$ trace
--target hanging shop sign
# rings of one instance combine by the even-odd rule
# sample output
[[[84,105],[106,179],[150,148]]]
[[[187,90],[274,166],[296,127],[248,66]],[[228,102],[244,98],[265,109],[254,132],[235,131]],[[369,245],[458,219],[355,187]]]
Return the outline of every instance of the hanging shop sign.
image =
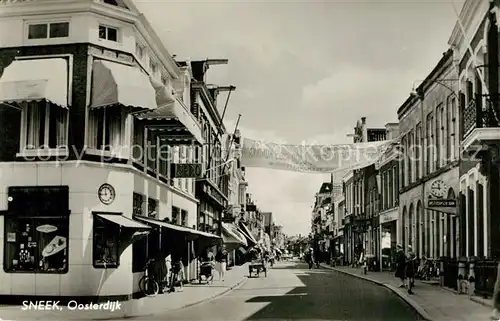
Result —
[[[259,167],[300,172],[337,173],[339,176],[350,170],[359,169],[374,164],[384,153],[387,149],[393,145],[393,141],[387,141],[363,143],[334,145],[290,145],[264,142],[245,138],[242,143],[241,160],[243,166],[250,167]]]
[[[218,191],[211,186],[207,184],[206,183],[203,187],[203,191],[218,202],[222,205],[224,206],[225,205],[225,201]]]
[[[203,175],[202,164],[200,163],[175,163],[171,164],[171,177],[174,178],[199,178]]]
[[[449,193],[450,189],[447,185],[443,180],[437,179],[431,183],[427,197],[427,204],[428,208],[438,211],[452,214],[456,214],[457,208],[457,202],[456,198],[449,197]]]

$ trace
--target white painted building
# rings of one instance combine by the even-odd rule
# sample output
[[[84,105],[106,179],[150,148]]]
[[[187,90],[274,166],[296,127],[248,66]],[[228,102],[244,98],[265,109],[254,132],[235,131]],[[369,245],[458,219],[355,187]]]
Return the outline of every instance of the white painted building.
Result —
[[[143,273],[147,259],[165,251],[185,261],[187,278],[195,278],[195,266],[189,265],[196,251],[194,241],[214,236],[197,231],[197,201],[195,197],[194,178],[172,178],[170,163],[199,162],[202,157],[199,146],[204,143],[198,117],[190,112],[191,68],[178,66],[148,22],[131,1],[47,0],[43,1],[0,1],[0,10],[0,209],[4,215],[0,217],[0,244],[2,265],[0,297],[12,300],[29,296],[77,297],[90,299],[111,297],[127,299],[139,292],[138,282]],[[177,243],[169,232],[175,230],[190,241]],[[138,241],[138,232],[151,231],[154,226],[162,233],[153,232]]]

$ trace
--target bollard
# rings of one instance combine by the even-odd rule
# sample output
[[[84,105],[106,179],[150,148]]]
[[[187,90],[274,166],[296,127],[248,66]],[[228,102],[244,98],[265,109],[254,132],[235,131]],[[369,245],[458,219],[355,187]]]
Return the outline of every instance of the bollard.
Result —
[[[458,294],[462,294],[463,288],[462,290],[463,286],[462,284],[464,279],[465,279],[466,273],[466,259],[464,258],[460,258],[458,263],[458,267],[457,286]]]
[[[470,258],[469,263],[469,269],[468,286],[467,293],[469,297],[469,298],[474,295],[475,289],[475,269],[476,259],[474,258]]]

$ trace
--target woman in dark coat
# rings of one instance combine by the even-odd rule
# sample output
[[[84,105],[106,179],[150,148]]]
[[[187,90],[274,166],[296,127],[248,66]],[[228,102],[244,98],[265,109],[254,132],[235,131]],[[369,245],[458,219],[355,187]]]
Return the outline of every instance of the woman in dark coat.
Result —
[[[405,254],[401,245],[397,245],[396,262],[396,269],[395,276],[400,279],[402,283],[401,282],[400,287],[405,287],[405,283],[406,273],[405,269],[406,267],[406,258]]]

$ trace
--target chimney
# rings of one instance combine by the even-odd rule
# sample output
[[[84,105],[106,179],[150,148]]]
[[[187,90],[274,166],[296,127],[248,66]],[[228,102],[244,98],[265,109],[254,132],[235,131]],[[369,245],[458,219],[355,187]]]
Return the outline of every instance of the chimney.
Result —
[[[191,63],[191,67],[193,75],[193,78],[198,81],[203,82],[205,81],[205,74],[208,69],[208,63],[207,65],[205,61],[192,61]]]
[[[366,123],[366,117],[363,117],[361,118],[362,122],[362,141],[360,142],[368,142],[368,129]]]

